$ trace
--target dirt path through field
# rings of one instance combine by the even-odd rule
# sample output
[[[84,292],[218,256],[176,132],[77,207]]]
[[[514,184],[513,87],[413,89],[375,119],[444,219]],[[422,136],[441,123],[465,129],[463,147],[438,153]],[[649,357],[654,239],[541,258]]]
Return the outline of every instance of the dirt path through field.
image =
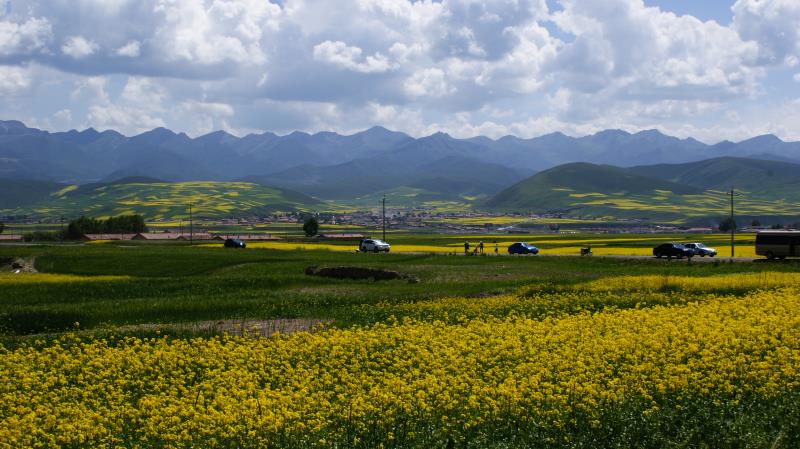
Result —
[[[180,323],[152,323],[121,326],[115,329],[122,332],[153,331],[184,333],[210,333],[227,334],[239,336],[246,335],[256,337],[268,337],[277,332],[281,334],[289,334],[317,329],[325,329],[330,321],[315,319],[276,319],[268,320],[246,319],[233,319],[231,320],[220,320]]]

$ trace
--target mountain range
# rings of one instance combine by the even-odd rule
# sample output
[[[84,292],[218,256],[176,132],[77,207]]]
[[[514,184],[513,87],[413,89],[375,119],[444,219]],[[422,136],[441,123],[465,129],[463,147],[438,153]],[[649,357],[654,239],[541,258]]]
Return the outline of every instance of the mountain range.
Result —
[[[689,163],[619,167],[605,164],[567,163],[542,171],[504,188],[466,179],[451,182],[452,191],[478,190],[482,187],[500,190],[495,195],[466,196],[456,201],[443,201],[429,189],[441,189],[443,181],[436,170],[474,170],[472,166],[464,167],[466,159],[445,158],[446,164],[433,164],[430,170],[421,169],[407,183],[417,187],[397,187],[385,193],[393,207],[413,205],[439,210],[446,209],[546,214],[562,217],[601,219],[629,219],[652,223],[714,225],[729,214],[729,189],[736,188],[736,216],[744,220],[759,220],[764,223],[796,223],[800,217],[800,164],[781,161],[733,157],[720,157]],[[375,194],[338,201],[322,201],[291,189],[270,187],[257,182],[203,181],[170,182],[147,177],[128,177],[109,182],[86,183],[80,185],[31,180],[0,179],[0,215],[32,218],[73,217],[83,215],[103,216],[136,213],[144,214],[148,220],[168,220],[186,217],[188,201],[194,203],[196,216],[209,218],[264,216],[272,213],[305,211],[334,212],[360,207],[373,208],[380,200]],[[329,192],[329,196],[346,196],[362,187],[378,188],[402,180],[395,177],[391,164],[371,177],[338,184],[339,192]],[[296,183],[307,185],[335,182],[345,168],[317,171],[311,166],[298,169]],[[481,176],[510,180],[511,176],[503,178],[502,167],[487,164],[480,167]],[[314,172],[320,179],[303,176],[306,171]]]
[[[245,181],[294,190],[322,199],[348,199],[400,188],[418,189],[431,197],[450,199],[494,194],[534,173],[570,162],[582,162],[627,167],[658,164],[678,164],[725,156],[748,157],[786,162],[800,161],[800,142],[785,142],[770,134],[736,143],[725,141],[710,146],[692,138],[680,139],[652,130],[633,134],[619,130],[608,130],[584,137],[571,137],[557,132],[530,139],[508,136],[496,139],[481,136],[460,140],[442,132],[419,138],[377,127],[348,136],[326,131],[313,134],[297,132],[282,136],[270,132],[239,137],[220,131],[194,138],[161,127],[129,138],[112,130],[100,132],[90,128],[82,131],[50,132],[28,127],[20,121],[0,121],[0,178],[20,179],[71,184],[112,181],[132,177],[151,177],[166,181]]]

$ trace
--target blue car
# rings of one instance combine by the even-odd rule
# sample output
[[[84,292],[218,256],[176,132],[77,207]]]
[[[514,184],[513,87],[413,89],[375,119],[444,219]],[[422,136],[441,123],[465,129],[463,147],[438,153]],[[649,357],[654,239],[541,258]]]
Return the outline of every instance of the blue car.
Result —
[[[246,248],[246,244],[243,240],[231,238],[229,238],[225,240],[224,245],[225,248]]]
[[[514,254],[531,254],[535,255],[539,252],[538,248],[534,246],[524,242],[518,242],[514,243],[508,247],[508,253],[513,255]]]

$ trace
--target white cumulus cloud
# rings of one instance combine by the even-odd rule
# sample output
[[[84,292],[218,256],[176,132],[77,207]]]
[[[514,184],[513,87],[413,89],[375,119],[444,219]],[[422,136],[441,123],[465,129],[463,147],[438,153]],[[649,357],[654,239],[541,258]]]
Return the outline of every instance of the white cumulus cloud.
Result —
[[[30,76],[26,69],[22,67],[5,65],[0,65],[0,95],[7,96],[13,96],[22,93],[31,87],[31,83]]]
[[[332,64],[348,70],[364,73],[381,73],[392,69],[395,67],[386,57],[379,53],[362,58],[363,49],[353,46],[349,46],[345,43],[340,41],[325,41],[314,46],[313,51],[313,55],[314,59]]]
[[[21,23],[0,20],[0,56],[6,56],[22,54],[29,54],[35,51],[42,49],[52,37],[52,32],[50,24],[47,19],[33,17]]]
[[[412,97],[426,97],[439,98],[453,93],[457,90],[448,83],[445,72],[438,68],[426,68],[415,73],[405,81],[405,90],[408,95]]]
[[[759,62],[766,64],[779,64],[796,65],[800,60],[800,2],[793,0],[737,0],[732,9],[734,13],[734,27],[743,38],[758,43]]]
[[[135,58],[140,55],[141,48],[141,44],[137,41],[134,40],[127,43],[123,46],[118,48],[116,51],[117,55],[126,57]]]
[[[668,12],[671,2],[632,0],[340,0],[334,4],[327,0],[5,0],[6,8],[0,15],[0,93],[13,100],[0,105],[0,113],[56,120],[57,111],[70,110],[74,121],[133,132],[160,123],[196,134],[214,128],[249,130],[333,129],[353,131],[380,123],[417,134],[443,129],[454,133],[522,134],[559,130],[576,133],[591,132],[603,127],[656,128],[684,133],[696,130],[707,137],[740,126],[724,110],[758,123],[747,130],[774,129],[790,136],[789,123],[772,115],[752,113],[800,95],[794,82],[780,96],[767,84],[800,62],[800,0],[727,0],[734,16],[731,25]]]
[[[97,50],[98,46],[96,43],[81,36],[74,36],[67,38],[61,48],[61,51],[65,54],[75,59],[81,59],[91,55]]]

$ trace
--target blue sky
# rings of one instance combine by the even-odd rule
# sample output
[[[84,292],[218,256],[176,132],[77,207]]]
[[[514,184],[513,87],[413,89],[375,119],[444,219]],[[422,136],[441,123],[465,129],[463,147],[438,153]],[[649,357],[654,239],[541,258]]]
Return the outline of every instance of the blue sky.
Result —
[[[711,142],[742,139],[771,132],[786,140],[800,140],[800,0],[341,0],[283,0],[277,3],[264,0],[0,0],[0,119],[19,119],[30,125],[52,130],[93,127],[135,134],[161,125],[195,136],[221,129],[239,135],[255,132],[332,131],[350,133],[378,124],[417,136],[443,131],[459,137],[516,135],[526,138],[557,131],[580,136],[613,127],[633,131],[655,128],[669,134]]]
[[[731,22],[733,15],[731,8],[733,2],[722,0],[647,0],[643,3],[648,6],[656,6],[665,11],[669,11],[679,15],[691,15],[703,21],[713,20],[723,25],[727,25]]]

